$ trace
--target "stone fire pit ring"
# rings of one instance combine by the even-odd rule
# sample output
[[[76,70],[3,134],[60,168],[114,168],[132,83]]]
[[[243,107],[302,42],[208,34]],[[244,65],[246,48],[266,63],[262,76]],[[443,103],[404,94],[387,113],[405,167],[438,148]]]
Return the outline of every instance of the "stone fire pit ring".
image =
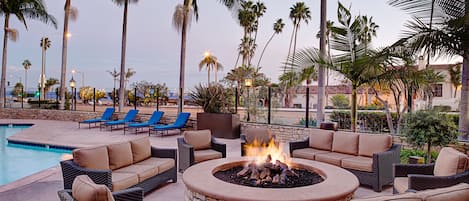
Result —
[[[183,181],[186,187],[185,198],[186,201],[201,201],[199,200],[221,201],[283,201],[287,200],[292,201],[315,201],[350,200],[359,185],[358,179],[351,173],[339,167],[315,161],[293,158],[291,163],[293,167],[300,168],[316,172],[324,178],[324,182],[308,186],[293,188],[261,188],[238,185],[223,181],[213,176],[215,172],[251,162],[253,159],[246,157],[237,157],[233,158],[227,158],[212,160],[192,166],[185,171],[183,175]]]

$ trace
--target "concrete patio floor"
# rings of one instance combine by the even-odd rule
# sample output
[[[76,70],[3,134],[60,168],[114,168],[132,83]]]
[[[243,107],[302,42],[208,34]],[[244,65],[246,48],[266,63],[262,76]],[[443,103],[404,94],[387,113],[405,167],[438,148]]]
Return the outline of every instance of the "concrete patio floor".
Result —
[[[123,130],[101,131],[97,127],[90,129],[86,126],[78,130],[78,124],[74,122],[34,120],[0,119],[0,123],[32,123],[35,125],[29,129],[24,130],[9,138],[11,139],[37,143],[76,147],[85,147],[113,143],[137,138],[147,136],[149,132],[143,132],[137,135],[126,132],[124,136]],[[5,185],[0,186],[0,201],[54,201],[59,200],[57,196],[57,191],[63,188],[61,170],[58,165],[37,173]],[[147,201],[184,201],[184,184],[182,180],[182,174],[178,173],[178,182],[164,185],[147,195],[144,200]],[[175,131],[172,136],[158,137],[153,135],[150,139],[153,146],[165,148],[177,148],[176,138],[181,137]],[[388,195],[392,194],[392,189],[389,185],[381,193],[377,193],[366,187],[359,187],[355,194],[355,198],[360,198],[381,195]],[[239,139],[232,140],[222,139],[218,140],[227,144],[227,157],[234,157],[240,155],[240,143]],[[284,146],[284,150],[288,150],[288,146]]]

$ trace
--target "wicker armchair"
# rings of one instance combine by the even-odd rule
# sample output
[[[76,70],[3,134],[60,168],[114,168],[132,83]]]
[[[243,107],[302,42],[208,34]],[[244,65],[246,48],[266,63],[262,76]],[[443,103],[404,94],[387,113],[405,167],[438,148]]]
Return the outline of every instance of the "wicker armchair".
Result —
[[[200,130],[198,131],[185,131],[183,138],[177,138],[178,145],[179,159],[179,171],[182,172],[186,169],[195,164],[203,161],[221,158],[226,158],[226,144],[218,143],[211,135],[210,130]]]
[[[254,143],[255,140],[260,145],[267,145],[271,140],[275,140],[275,135],[267,128],[248,128],[245,132],[245,134],[241,134],[240,136],[241,142],[241,156],[245,156],[246,154],[245,145]]]
[[[112,195],[115,201],[143,201],[144,196],[143,195],[143,189],[139,187],[133,187],[135,188],[131,188],[115,192],[112,192]],[[61,201],[75,201],[75,200],[72,196],[72,190],[68,189],[64,190],[62,190],[58,191],[58,195]]]
[[[394,185],[393,192],[394,194],[401,193],[408,191],[418,191],[430,189],[449,187],[461,183],[469,183],[469,169],[464,170],[460,168],[466,168],[469,163],[469,159],[466,155],[451,148],[446,147],[441,150],[436,163],[432,164],[394,164]],[[448,172],[442,169],[447,169],[448,166],[452,166],[452,169],[456,171],[455,174],[448,175]],[[457,159],[457,161],[447,161],[449,158]],[[458,166],[459,172],[454,166]],[[441,171],[445,171],[442,175]],[[451,154],[454,157],[449,157]]]

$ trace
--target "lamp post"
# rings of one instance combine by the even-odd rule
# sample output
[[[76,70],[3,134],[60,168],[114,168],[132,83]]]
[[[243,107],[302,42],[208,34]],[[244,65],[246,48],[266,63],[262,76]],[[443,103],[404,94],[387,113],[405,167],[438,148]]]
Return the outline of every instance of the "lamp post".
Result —
[[[72,90],[71,89],[72,93],[71,102],[71,107],[69,107],[73,110],[76,110],[75,106],[74,108],[75,96],[75,89],[76,83],[73,77],[73,74],[72,77],[70,81],[69,82],[70,86]]]
[[[82,86],[80,87],[84,87],[85,86],[85,82],[84,79],[85,81],[84,73],[81,71],[77,71],[76,69],[72,69],[72,75],[76,73],[77,73],[81,74],[81,78],[82,76],[81,81],[82,83],[81,84]]]
[[[252,85],[253,85],[253,81],[250,75],[247,75],[249,76],[245,79],[244,84],[247,89],[247,102],[246,100],[247,106],[247,119],[246,119],[248,123],[250,120],[250,101],[249,90]]]

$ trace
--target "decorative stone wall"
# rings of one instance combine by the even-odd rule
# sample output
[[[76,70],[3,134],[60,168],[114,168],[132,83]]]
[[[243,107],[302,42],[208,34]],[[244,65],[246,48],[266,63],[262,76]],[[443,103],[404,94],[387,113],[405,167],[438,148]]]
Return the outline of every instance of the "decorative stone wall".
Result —
[[[222,200],[221,200],[209,197],[192,191],[186,188],[185,191],[185,201],[224,201]]]

